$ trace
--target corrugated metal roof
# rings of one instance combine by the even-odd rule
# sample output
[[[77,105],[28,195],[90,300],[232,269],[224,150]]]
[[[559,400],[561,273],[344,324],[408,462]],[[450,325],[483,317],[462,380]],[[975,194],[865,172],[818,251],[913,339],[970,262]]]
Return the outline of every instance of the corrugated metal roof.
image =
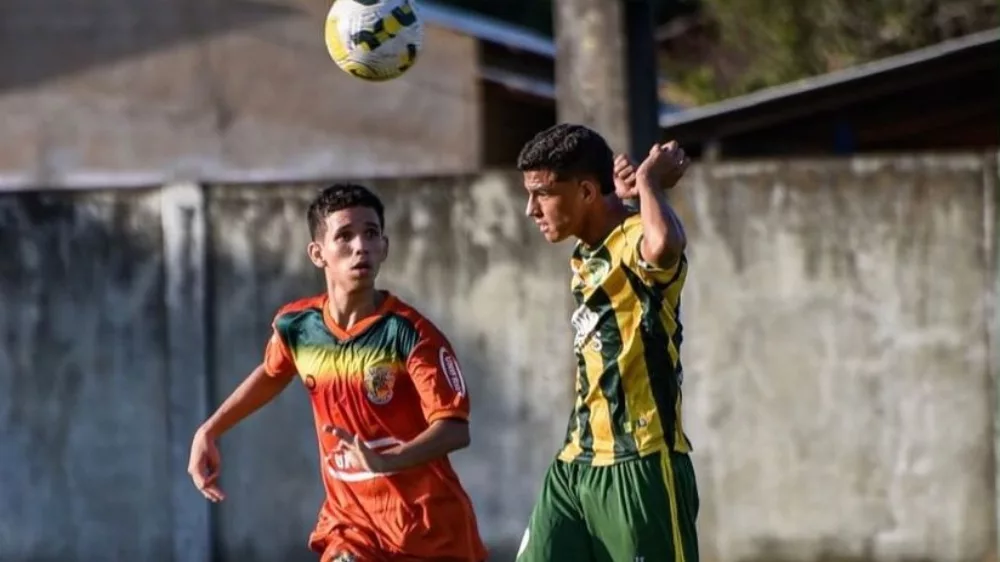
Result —
[[[478,39],[533,53],[538,55],[554,58],[556,50],[552,39],[532,30],[468,11],[427,1],[419,1],[420,13],[428,22],[460,32]]]
[[[552,81],[543,79],[504,69],[488,66],[481,69],[479,75],[481,79],[507,88],[512,91],[554,101],[556,94],[556,88]],[[661,120],[668,116],[683,110],[677,106],[661,102],[659,116]]]
[[[804,79],[711,104],[661,116],[660,123],[661,127],[666,128],[689,124],[708,119],[753,108],[760,105],[833,86],[840,85],[894,70],[902,69],[971,49],[996,44],[1000,45],[1000,27],[943,42],[935,45],[811,78]],[[1000,63],[1000,51],[998,51],[998,63]]]
[[[555,86],[552,81],[509,70],[487,66],[480,69],[480,78],[487,81],[503,86],[513,91],[549,100],[555,100]]]

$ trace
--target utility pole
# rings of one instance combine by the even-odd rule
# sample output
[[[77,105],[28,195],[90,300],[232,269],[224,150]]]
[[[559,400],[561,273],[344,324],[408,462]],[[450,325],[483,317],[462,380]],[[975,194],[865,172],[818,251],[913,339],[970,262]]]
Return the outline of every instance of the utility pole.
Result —
[[[556,79],[557,117],[559,121],[580,123],[600,132],[616,152],[628,152],[635,160],[644,157],[653,143],[659,140],[659,103],[657,89],[657,69],[651,5],[648,0],[554,0],[554,22],[557,50],[555,70]]]

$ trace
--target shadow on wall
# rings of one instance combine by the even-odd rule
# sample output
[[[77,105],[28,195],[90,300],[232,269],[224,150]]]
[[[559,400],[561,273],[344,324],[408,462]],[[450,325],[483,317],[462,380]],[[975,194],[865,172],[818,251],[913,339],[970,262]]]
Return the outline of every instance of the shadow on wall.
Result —
[[[210,2],[187,0],[135,3],[114,3],[95,6],[86,2],[67,2],[60,0],[4,0],[0,5],[0,38],[4,46],[4,55],[0,60],[0,91],[32,86],[44,81],[119,61],[124,58],[141,55],[296,14],[297,9],[279,0],[229,0]]]
[[[30,193],[0,196],[0,435],[0,560],[40,560],[155,559],[171,549],[171,477],[180,467],[170,466],[166,333],[163,244],[156,191],[137,190],[127,193]]]

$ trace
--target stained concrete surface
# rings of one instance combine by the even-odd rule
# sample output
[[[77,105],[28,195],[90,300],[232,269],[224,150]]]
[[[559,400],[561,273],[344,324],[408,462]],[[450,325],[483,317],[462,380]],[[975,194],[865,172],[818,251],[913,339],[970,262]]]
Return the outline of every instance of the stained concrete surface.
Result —
[[[691,272],[683,300],[686,423],[694,443],[701,498],[701,551],[706,562],[983,562],[996,542],[988,317],[994,266],[992,162],[979,156],[727,164],[695,168],[675,199],[689,232]],[[304,205],[315,186],[254,186],[17,195],[0,196],[0,483],[0,560],[211,560],[310,560],[303,543],[321,502],[315,441],[306,396],[297,386],[222,439],[226,502],[209,511],[184,474],[187,443],[196,424],[259,360],[271,317],[281,303],[319,290],[316,273],[305,259]],[[522,215],[524,196],[511,174],[372,183],[387,201],[391,254],[383,282],[441,325],[457,348],[473,397],[473,446],[453,459],[476,505],[483,534],[499,550],[517,545],[543,472],[562,439],[571,393],[568,245],[548,246]]]

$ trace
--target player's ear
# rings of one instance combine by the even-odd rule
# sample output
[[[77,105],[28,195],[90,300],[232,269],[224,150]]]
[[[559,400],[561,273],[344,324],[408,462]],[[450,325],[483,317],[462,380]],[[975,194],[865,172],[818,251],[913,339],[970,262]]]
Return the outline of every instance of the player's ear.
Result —
[[[318,268],[323,268],[326,266],[326,262],[322,255],[322,247],[315,241],[310,241],[307,246],[307,254],[311,262]]]
[[[589,204],[597,198],[601,197],[600,189],[596,182],[590,179],[585,179],[580,182],[580,186],[582,191],[582,197],[584,202]]]
[[[387,259],[389,250],[389,238],[383,234],[382,237],[383,242],[382,246],[382,250],[381,261],[383,262]]]

